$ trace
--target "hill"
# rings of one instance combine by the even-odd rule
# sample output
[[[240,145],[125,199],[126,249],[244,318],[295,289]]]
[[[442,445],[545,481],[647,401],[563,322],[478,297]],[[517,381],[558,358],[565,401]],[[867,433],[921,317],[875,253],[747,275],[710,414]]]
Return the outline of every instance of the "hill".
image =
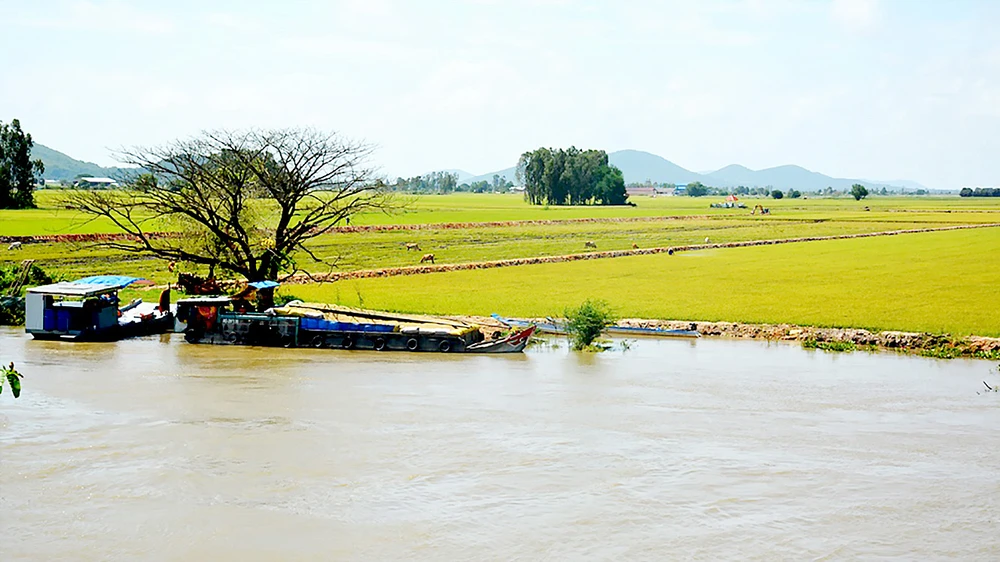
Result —
[[[686,184],[696,181],[704,181],[704,176],[686,169],[662,157],[646,152],[635,150],[622,150],[609,154],[609,163],[621,169],[626,183],[650,181],[660,183]]]
[[[119,172],[121,168],[105,168],[93,163],[77,160],[65,154],[35,142],[32,151],[32,158],[41,159],[45,167],[44,178],[48,180],[56,180],[65,181],[72,180],[81,174],[97,177],[112,177]]]

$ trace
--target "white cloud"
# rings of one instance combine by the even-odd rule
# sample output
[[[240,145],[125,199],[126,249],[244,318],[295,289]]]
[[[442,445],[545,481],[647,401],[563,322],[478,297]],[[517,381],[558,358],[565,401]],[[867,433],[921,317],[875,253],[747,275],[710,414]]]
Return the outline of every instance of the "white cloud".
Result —
[[[870,29],[878,23],[880,12],[880,7],[877,0],[832,0],[830,8],[831,17],[840,24],[853,31],[865,31]]]
[[[19,23],[28,27],[44,29],[85,31],[90,32],[155,34],[157,35],[168,34],[176,30],[172,18],[163,14],[144,11],[131,4],[118,1],[109,1],[105,2],[84,0],[75,2],[62,9],[54,9],[46,11],[46,15],[24,18]]]

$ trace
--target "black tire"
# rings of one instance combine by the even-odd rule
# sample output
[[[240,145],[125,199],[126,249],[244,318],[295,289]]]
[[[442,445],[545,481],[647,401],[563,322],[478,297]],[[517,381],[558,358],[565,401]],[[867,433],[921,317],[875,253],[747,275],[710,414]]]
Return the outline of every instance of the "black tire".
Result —
[[[449,353],[452,349],[452,344],[449,340],[444,340],[440,342],[439,346],[439,350],[444,353]]]
[[[343,339],[341,343],[341,347],[348,350],[353,348],[355,344],[353,339],[348,336]]]
[[[227,342],[234,343],[236,342],[238,338],[238,334],[235,332],[227,332],[224,337],[224,338]]]
[[[195,331],[187,331],[184,335],[185,340],[189,343],[198,343],[202,338],[203,334],[199,332]]]
[[[384,351],[386,348],[386,340],[381,337],[377,337],[374,342],[374,346],[373,346],[376,351]]]
[[[315,335],[310,342],[311,346],[315,348],[322,348],[326,342],[325,337],[320,335]]]
[[[406,346],[409,351],[417,351],[419,347],[419,342],[417,338],[411,338],[406,341]]]
[[[282,347],[288,348],[295,347],[295,342],[293,336],[282,336],[280,343]]]

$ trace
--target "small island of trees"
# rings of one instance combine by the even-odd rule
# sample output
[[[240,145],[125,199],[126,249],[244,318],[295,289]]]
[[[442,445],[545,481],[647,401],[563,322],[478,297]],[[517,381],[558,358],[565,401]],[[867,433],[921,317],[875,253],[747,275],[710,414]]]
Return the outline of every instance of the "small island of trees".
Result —
[[[517,165],[517,178],[525,187],[525,197],[529,203],[539,205],[584,205],[589,204],[612,205],[625,205],[628,197],[622,173],[618,168],[609,164],[607,152],[600,150],[581,150],[572,146],[568,149],[541,148],[522,154]]]

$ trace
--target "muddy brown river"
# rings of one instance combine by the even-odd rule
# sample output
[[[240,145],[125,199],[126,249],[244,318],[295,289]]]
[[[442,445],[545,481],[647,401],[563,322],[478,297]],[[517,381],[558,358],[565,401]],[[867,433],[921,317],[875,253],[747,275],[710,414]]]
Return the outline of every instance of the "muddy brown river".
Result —
[[[639,339],[629,350],[592,355],[542,345],[516,357],[267,349],[191,345],[166,336],[108,344],[36,343],[17,330],[0,329],[0,360],[15,360],[26,375],[22,398],[0,395],[0,560],[669,560],[1000,559],[1000,394],[977,395],[985,381],[999,382],[995,364],[983,361],[944,361],[886,354],[831,354],[790,345],[706,339],[697,342]]]

